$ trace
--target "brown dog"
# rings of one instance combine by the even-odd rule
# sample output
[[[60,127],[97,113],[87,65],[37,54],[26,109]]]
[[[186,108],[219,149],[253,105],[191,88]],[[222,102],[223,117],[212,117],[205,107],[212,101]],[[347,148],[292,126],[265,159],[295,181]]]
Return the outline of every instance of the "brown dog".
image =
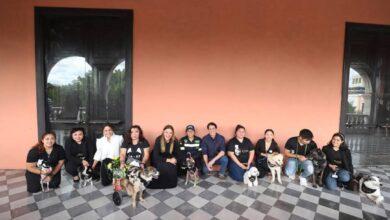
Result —
[[[192,181],[194,183],[194,187],[196,186],[199,181],[199,173],[198,169],[195,164],[195,160],[192,158],[191,153],[188,152],[187,154],[186,163],[186,169],[187,169],[185,185],[187,185],[189,181]]]
[[[128,194],[132,199],[132,207],[136,207],[137,194],[139,194],[139,199],[142,203],[144,200],[143,196],[143,192],[145,189],[145,183],[147,184],[153,179],[157,179],[159,175],[159,173],[156,169],[156,168],[149,166],[151,167],[143,168],[145,169],[138,167],[133,167],[129,170],[128,177],[125,181],[124,185],[126,190]]]

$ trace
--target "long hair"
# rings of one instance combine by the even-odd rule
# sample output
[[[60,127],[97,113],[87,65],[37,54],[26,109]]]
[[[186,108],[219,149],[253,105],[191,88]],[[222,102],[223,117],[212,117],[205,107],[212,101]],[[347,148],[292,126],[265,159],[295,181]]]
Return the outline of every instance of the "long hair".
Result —
[[[142,128],[138,125],[132,125],[128,131],[126,136],[125,138],[129,141],[131,142],[132,141],[131,138],[131,130],[133,129],[137,129],[139,132],[139,141],[144,141],[145,139],[144,137]]]
[[[172,154],[174,147],[175,136],[174,133],[174,129],[172,125],[166,125],[163,130],[160,140],[161,150],[162,153],[165,153],[166,149],[166,144],[164,136],[164,131],[168,129],[171,129],[172,130],[173,134],[170,140],[169,139],[170,144],[169,149],[169,153]]]
[[[335,137],[339,137],[342,141],[343,142],[340,146],[339,148],[341,149],[345,149],[348,148],[348,147],[345,142],[345,138],[344,134],[343,134],[340,132],[333,134],[331,140],[328,142],[328,146],[333,147],[332,140]]]
[[[47,135],[53,135],[56,140],[56,134],[54,132],[50,131],[48,132],[43,133],[40,139],[37,144],[34,145],[33,148],[37,148],[40,153],[44,152],[45,150],[44,145],[42,141]]]

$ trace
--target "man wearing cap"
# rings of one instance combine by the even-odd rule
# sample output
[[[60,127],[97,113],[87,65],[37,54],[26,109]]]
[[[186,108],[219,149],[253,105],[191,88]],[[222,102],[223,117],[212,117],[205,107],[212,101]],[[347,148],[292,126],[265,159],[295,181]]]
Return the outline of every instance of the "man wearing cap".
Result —
[[[195,161],[195,165],[198,169],[200,174],[202,171],[202,150],[200,146],[201,142],[201,138],[197,136],[195,136],[195,129],[194,125],[190,125],[186,126],[186,136],[182,137],[180,140],[180,148],[181,154],[183,158],[181,162],[182,166],[181,170],[179,170],[179,174],[182,175],[185,173],[185,161],[187,157],[191,155],[191,156]]]

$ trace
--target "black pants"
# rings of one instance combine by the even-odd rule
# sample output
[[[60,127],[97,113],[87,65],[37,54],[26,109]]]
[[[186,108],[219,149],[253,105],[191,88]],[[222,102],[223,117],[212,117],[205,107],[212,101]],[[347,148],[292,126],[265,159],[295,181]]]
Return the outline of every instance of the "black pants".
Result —
[[[70,174],[72,177],[77,176],[78,176],[78,168],[82,165],[80,164],[75,163],[72,161],[67,161],[65,164],[65,168],[66,172]]]
[[[156,168],[160,174],[158,179],[153,179],[151,182],[147,187],[147,188],[156,189],[162,189],[173,188],[177,186],[177,166],[173,164],[167,162],[163,162],[156,166]]]
[[[267,163],[267,158],[265,157],[261,157],[263,158],[259,158],[256,163],[256,166],[259,172],[259,178],[262,178],[266,176],[270,171],[270,170]]]
[[[111,162],[112,162],[112,159],[106,158],[108,159],[103,160],[100,167],[100,176],[101,182],[103,186],[107,186],[112,184],[112,175],[111,171],[107,169],[107,165]]]
[[[35,193],[40,191],[42,190],[40,182],[41,178],[42,177],[38,174],[35,174],[28,171],[26,171],[26,175],[25,173],[27,186],[27,191],[31,193]],[[52,177],[52,179],[49,183],[49,188],[58,188],[61,182],[61,172],[58,172],[57,174]]]

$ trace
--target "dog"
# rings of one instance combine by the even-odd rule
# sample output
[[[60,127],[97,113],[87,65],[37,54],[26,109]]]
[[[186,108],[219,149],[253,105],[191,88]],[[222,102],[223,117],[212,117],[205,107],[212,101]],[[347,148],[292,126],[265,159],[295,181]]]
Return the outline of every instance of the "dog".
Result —
[[[80,181],[80,185],[84,187],[88,184],[91,184],[89,185],[93,186],[93,180],[92,182],[93,173],[92,168],[89,166],[80,166],[78,169],[78,174]]]
[[[317,184],[318,182],[318,186],[322,187],[323,185],[323,179],[324,171],[327,165],[326,155],[324,154],[322,150],[317,148],[318,149],[314,149],[309,153],[308,158],[308,159],[312,161],[314,170],[313,172],[312,179],[312,183],[314,188],[317,188]]]
[[[249,187],[258,186],[258,177],[260,173],[256,167],[251,167],[249,170],[244,173],[244,184],[247,184]]]
[[[143,191],[146,189],[145,184],[148,184],[153,179],[157,179],[159,175],[159,172],[153,167],[148,167],[143,169],[140,167],[134,166],[129,169],[127,176],[128,177],[125,181],[124,186],[128,194],[132,199],[132,207],[136,207],[137,194],[139,194],[139,199],[142,203],[144,200],[143,195]]]
[[[48,175],[49,174],[41,174],[40,177],[40,184],[43,192],[46,192],[50,190],[49,185],[50,182],[49,182],[45,180]],[[42,171],[46,171],[46,173],[51,173],[52,171],[52,167],[47,164],[47,163],[42,160],[38,160],[37,167]],[[45,184],[46,186],[46,191],[45,188]]]
[[[382,184],[377,176],[371,175],[367,175],[359,174],[357,178],[358,181],[359,179],[359,189],[360,193],[365,194],[370,200],[374,202],[378,205],[382,203],[384,201],[384,197],[381,195],[380,188]]]
[[[282,184],[281,176],[283,161],[283,154],[278,153],[274,153],[272,154],[267,154],[267,164],[271,172],[272,177],[271,182],[272,184],[275,180],[275,175],[277,175],[277,179],[280,184]]]
[[[199,171],[195,164],[195,161],[192,156],[190,152],[189,153],[188,151],[186,160],[185,165],[185,167],[187,171],[186,174],[186,178],[185,185],[187,185],[189,181],[192,181],[194,185],[193,185],[194,187],[198,184],[199,180]]]

